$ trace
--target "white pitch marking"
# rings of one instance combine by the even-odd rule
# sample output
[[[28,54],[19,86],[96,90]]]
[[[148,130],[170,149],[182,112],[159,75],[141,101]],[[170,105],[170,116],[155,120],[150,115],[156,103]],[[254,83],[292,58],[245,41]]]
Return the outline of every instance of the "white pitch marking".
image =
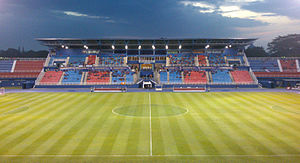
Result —
[[[150,136],[150,156],[152,156],[152,123],[151,116],[152,118],[151,107],[151,96],[149,92],[149,122],[150,120],[149,124]]]

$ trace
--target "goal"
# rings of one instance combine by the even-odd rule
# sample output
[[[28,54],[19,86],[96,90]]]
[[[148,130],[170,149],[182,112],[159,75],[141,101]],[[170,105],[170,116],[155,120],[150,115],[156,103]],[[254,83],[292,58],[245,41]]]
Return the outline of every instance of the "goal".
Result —
[[[5,88],[1,87],[3,88],[0,88],[0,95],[5,95]]]

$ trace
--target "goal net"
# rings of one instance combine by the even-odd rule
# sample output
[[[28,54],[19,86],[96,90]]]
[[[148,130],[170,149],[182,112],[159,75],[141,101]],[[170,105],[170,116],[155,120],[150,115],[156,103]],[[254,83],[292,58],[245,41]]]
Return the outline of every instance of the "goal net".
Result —
[[[5,95],[5,88],[0,88],[0,95]]]

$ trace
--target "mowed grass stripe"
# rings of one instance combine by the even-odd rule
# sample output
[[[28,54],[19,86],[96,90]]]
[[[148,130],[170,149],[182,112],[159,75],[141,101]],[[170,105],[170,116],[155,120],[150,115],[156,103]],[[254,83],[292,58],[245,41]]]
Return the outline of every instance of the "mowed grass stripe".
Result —
[[[176,155],[180,154],[179,150],[178,150],[174,135],[173,134],[168,119],[170,117],[153,117],[152,120],[152,124],[153,140],[153,155],[169,155],[171,154]],[[160,93],[156,94],[153,94],[152,99],[153,97],[152,104],[161,104],[166,105],[168,104],[166,100],[167,96],[165,95],[169,93]],[[159,115],[160,114],[162,115],[166,112],[163,110],[153,110],[152,113],[155,114]],[[158,132],[158,134],[155,133]]]
[[[273,136],[269,134],[263,130],[262,129],[260,126],[264,124],[263,123],[255,124],[248,120],[248,117],[251,116],[255,119],[255,115],[254,117],[251,112],[247,111],[252,109],[246,109],[245,108],[244,113],[247,113],[247,116],[242,116],[246,114],[240,114],[234,111],[233,112],[232,106],[227,100],[227,98],[223,98],[222,102],[219,97],[220,97],[220,94],[215,94],[217,101],[218,101],[224,105],[227,109],[228,113],[232,114],[232,118],[236,118],[236,121],[239,122],[243,122],[241,123],[237,123],[237,125],[241,127],[240,128],[246,129],[249,135],[250,135],[255,138],[260,145],[263,145],[260,147],[264,153],[265,154],[269,153],[274,155],[279,154],[281,154],[281,149],[276,149],[276,147],[278,147],[275,142],[271,139],[267,139],[272,137]],[[254,106],[252,105],[252,107],[256,107]]]
[[[120,130],[124,124],[126,118],[122,116],[113,115],[110,119],[110,123],[105,124],[110,127],[107,127],[108,130],[104,131],[105,135],[105,139],[103,140],[98,152],[99,155],[108,154],[112,154],[112,150],[114,146],[119,144],[116,144],[116,139],[119,134],[123,135],[120,132]],[[119,104],[123,104],[127,101],[129,100],[130,96],[126,96],[126,93],[121,93],[120,96]]]
[[[114,94],[105,94],[101,95],[96,94],[92,95],[95,96],[100,99],[98,100],[91,106],[96,112],[89,118],[88,123],[87,122],[83,128],[82,126],[82,131],[79,132],[83,133],[85,133],[78,136],[81,136],[73,141],[74,145],[73,146],[72,155],[84,154],[88,154],[86,152],[90,143],[94,138],[98,125],[100,124],[99,121],[101,121],[103,117],[103,115],[107,109],[104,107],[112,100],[110,99],[115,98]]]
[[[241,147],[241,146],[236,143],[232,143],[234,142],[228,134],[222,130],[222,126],[220,126],[209,116],[206,113],[209,108],[210,107],[207,107],[206,101],[201,98],[197,98],[197,94],[186,94],[183,96],[181,101],[189,101],[189,106],[197,106],[190,109],[190,113],[186,119],[190,125],[189,126],[193,129],[194,133],[194,135],[199,135],[198,131],[200,129],[204,131],[200,134],[206,134],[203,136],[206,136],[208,140],[209,139],[211,143],[219,153],[226,154],[246,154],[246,153]],[[201,110],[204,109],[204,111]],[[201,136],[200,139],[201,141]]]
[[[28,103],[28,101],[31,101],[31,97],[32,98],[37,96],[34,94],[28,94],[28,96],[25,96],[21,93],[17,93],[13,94],[16,96],[12,97],[9,97],[5,95],[2,99],[0,99],[1,103],[0,104],[0,114],[4,113],[5,112],[14,107],[18,107],[24,105]],[[2,100],[3,99],[9,99],[6,101]]]
[[[254,104],[249,103],[245,109],[242,105],[238,106],[232,106],[232,108],[227,110],[232,114],[239,115],[243,120],[242,126],[244,123],[245,127],[245,128],[249,127],[248,133],[253,135],[262,142],[265,142],[269,148],[269,149],[273,151],[274,153],[279,154],[285,153],[278,144],[279,142],[280,144],[280,140],[275,137],[271,134],[269,133],[273,133],[267,129],[263,129],[264,124],[265,126],[265,121],[258,118],[262,115],[266,116],[266,114],[256,115],[258,114],[252,113],[253,109],[249,109],[249,105],[252,108],[258,107]],[[223,100],[226,104],[227,105],[232,105],[232,99],[234,99],[234,102],[241,102],[239,98],[239,93],[235,93],[235,94],[231,96],[231,94],[228,98],[224,98]],[[244,99],[242,100],[249,100],[249,96],[247,99],[242,98]]]
[[[64,125],[60,132],[54,135],[56,139],[46,148],[43,150],[45,153],[54,154],[70,154],[73,152],[68,150],[63,151],[65,145],[67,145],[72,138],[72,137],[76,136],[76,135],[80,129],[86,122],[85,118],[87,118],[93,113],[93,109],[89,108],[85,106],[89,106],[91,102],[97,98],[97,96],[90,97],[89,95],[91,94],[87,93],[86,93],[84,97],[77,101],[73,102],[78,104],[76,105],[71,105],[73,106],[71,112],[77,112],[77,114],[72,115],[66,125]]]
[[[152,149],[153,155],[165,155],[165,146],[164,144],[166,144],[165,140],[163,138],[162,134],[161,129],[163,129],[160,123],[160,119],[156,117],[152,117],[152,143],[153,147]],[[157,93],[151,95],[151,103],[154,105],[158,104],[162,104],[164,103],[160,103],[162,96],[161,98],[161,94]],[[152,109],[152,114],[156,115],[160,114],[158,112],[158,110],[154,109],[153,111]],[[173,144],[172,143],[170,143],[170,146],[165,145],[169,150],[173,148],[171,148],[169,147]]]
[[[76,116],[74,120],[78,120],[77,122],[73,121],[75,122],[73,126],[68,132],[72,133],[72,136],[67,133],[65,134],[68,134],[68,139],[67,143],[65,143],[62,149],[62,153],[68,153],[76,155],[76,152],[80,153],[84,153],[84,151],[78,151],[78,146],[81,142],[85,142],[87,138],[88,139],[92,139],[89,137],[85,137],[85,134],[81,134],[84,133],[88,133],[91,129],[91,127],[94,123],[97,118],[102,112],[102,104],[107,100],[111,98],[113,94],[89,94],[87,100],[88,100],[87,104],[83,104],[82,106],[84,110],[88,110],[87,114],[80,114],[83,115],[77,118]]]
[[[200,112],[198,112],[198,116],[203,117],[203,120],[207,120],[208,122],[206,123],[212,123],[216,124],[215,126],[219,128],[224,134],[225,137],[221,137],[224,139],[227,138],[227,141],[224,140],[224,143],[228,142],[228,147],[232,143],[231,147],[233,152],[232,154],[244,155],[252,153],[256,153],[256,149],[250,144],[253,142],[249,142],[247,137],[241,132],[235,128],[234,129],[230,122],[228,122],[226,118],[223,114],[218,114],[220,113],[216,110],[211,108],[218,106],[216,107],[221,108],[224,106],[220,106],[216,104],[215,103],[214,95],[210,94],[198,94],[195,96],[195,100],[199,99],[204,106],[199,108]],[[219,134],[219,130],[215,133]],[[205,113],[205,116],[201,115]]]
[[[180,153],[178,154],[187,155],[192,154],[191,148],[190,145],[187,140],[187,137],[183,131],[184,129],[180,127],[179,123],[180,123],[177,117],[171,117],[173,116],[167,118],[169,125],[171,129],[172,135],[174,138],[178,152]],[[167,95],[166,99],[165,97],[164,99],[166,100],[168,104],[173,104],[171,100],[172,97],[169,92],[168,94],[164,94],[162,95]],[[167,123],[166,120],[165,122]]]
[[[210,97],[214,100],[209,103],[211,105],[210,110],[213,110],[215,116],[219,116],[223,121],[227,122],[230,127],[241,135],[247,138],[244,140],[248,140],[247,146],[253,146],[248,149],[252,149],[251,148],[254,150],[250,153],[257,154],[270,155],[274,155],[275,153],[269,150],[264,143],[257,140],[256,136],[254,136],[248,133],[248,130],[242,126],[238,123],[235,122],[241,122],[242,119],[243,118],[238,115],[232,114],[225,114],[221,111],[224,109],[226,110],[229,109],[228,107],[224,106],[226,104],[223,102],[218,102],[217,99],[218,98],[217,95],[219,93],[210,93]]]
[[[240,95],[242,101],[247,104],[248,103],[258,103],[259,107],[254,108],[250,111],[256,112],[259,118],[260,117],[262,116],[259,115],[268,115],[264,117],[263,117],[266,122],[271,128],[280,128],[280,130],[276,131],[280,134],[281,133],[283,137],[284,137],[288,136],[293,137],[294,140],[299,140],[300,136],[299,138],[300,131],[299,133],[300,128],[299,125],[295,125],[292,121],[292,123],[290,123],[290,118],[285,115],[278,112],[275,112],[271,110],[267,109],[270,105],[268,104],[272,103],[272,99],[265,98],[265,100],[262,104],[262,102],[256,102],[256,97],[251,95],[248,95],[249,100],[247,101],[244,100],[244,95]]]
[[[4,121],[3,120],[9,119],[12,117],[4,114],[6,113],[23,107],[28,107],[30,102],[34,101],[33,105],[34,104],[35,104],[40,101],[42,100],[40,99],[46,97],[46,95],[33,95],[28,97],[23,94],[20,98],[17,98],[19,99],[15,101],[17,102],[12,102],[12,103],[6,106],[3,106],[6,108],[3,108],[1,112],[0,119],[0,120]],[[37,100],[38,99],[40,100]]]
[[[66,116],[70,115],[70,117],[73,117],[72,114],[75,115],[78,113],[70,111],[74,102],[79,101],[83,95],[70,95],[69,98],[68,103],[67,103],[63,105],[64,101],[63,99],[61,103],[60,103],[55,106],[55,107],[59,109],[52,115],[48,117],[49,121],[45,121],[42,126],[43,126],[42,131],[37,133],[35,133],[34,137],[31,143],[26,146],[21,149],[20,150],[19,154],[41,154],[41,150],[38,150],[39,148],[44,149],[43,145],[46,144],[48,145],[47,141],[51,140],[52,141],[55,139],[51,139],[62,127],[68,123],[69,119],[65,118]],[[51,109],[53,108],[48,108]]]
[[[33,123],[34,121],[38,120],[39,116],[45,112],[46,112],[45,108],[41,109],[36,109],[32,108],[26,112],[26,114],[23,113],[22,115],[16,115],[12,116],[15,117],[9,121],[3,121],[7,123],[1,123],[1,125],[0,140],[2,140],[6,137],[9,137],[10,134],[14,134],[15,133],[19,130],[21,130],[25,128],[29,125]],[[40,99],[35,102],[39,105],[44,103],[48,103],[46,99],[49,98],[52,100],[50,101],[54,100],[59,97],[50,98],[53,96],[47,97],[46,96],[43,98],[38,98]],[[13,121],[13,122],[10,121],[14,120]],[[40,102],[41,101],[43,102]]]
[[[88,144],[84,145],[85,153],[86,154],[91,154],[96,155],[100,148],[102,143],[102,139],[106,138],[102,131],[106,128],[112,127],[106,123],[108,122],[112,122],[110,120],[113,116],[112,112],[112,108],[116,107],[119,103],[115,101],[119,101],[121,94],[117,93],[111,93],[113,94],[111,98],[107,99],[102,105],[103,111],[101,115],[97,120],[97,123],[94,124],[94,132],[89,132],[89,136],[92,137],[86,143]]]
[[[278,150],[281,149],[286,151],[280,151],[282,152],[290,154],[295,152],[299,153],[299,150],[297,150],[298,146],[293,142],[286,142],[283,138],[287,135],[295,135],[295,133],[290,133],[286,130],[286,126],[276,125],[273,124],[278,122],[277,121],[269,118],[271,116],[268,113],[256,112],[258,110],[254,109],[246,109],[245,106],[240,107],[244,109],[245,109],[248,115],[253,115],[253,119],[256,121],[252,121],[253,124],[258,123],[255,127],[259,128],[268,140],[273,141],[273,143],[279,145],[279,147],[273,147]],[[249,97],[248,95],[248,101],[253,101],[254,103],[255,97],[251,98],[251,94]],[[262,115],[266,115],[264,116],[268,118],[257,118]],[[244,97],[239,99],[244,100]],[[289,133],[287,134],[280,134],[282,133]],[[299,140],[300,139],[295,139],[295,141]],[[243,97],[241,94],[239,97]]]
[[[67,108],[71,105],[65,104],[67,105],[62,105],[66,102],[63,100],[61,100],[56,103],[53,103],[46,106],[46,108],[52,110],[51,112],[45,114],[41,120],[36,123],[34,123],[32,127],[25,133],[21,135],[12,142],[18,142],[15,140],[21,140],[23,141],[16,144],[8,151],[8,153],[29,154],[33,152],[35,148],[36,148],[40,145],[42,141],[45,141],[45,137],[49,136],[57,130],[50,130],[52,129],[54,125],[56,125],[58,118],[64,115],[69,113],[69,109]],[[75,95],[71,95],[71,94],[64,100],[79,100],[81,96]],[[23,152],[27,152],[28,153],[23,153]],[[47,135],[44,134],[47,133]],[[64,107],[59,107],[62,106]]]
[[[280,121],[285,120],[283,121],[289,128],[289,126],[293,126],[295,127],[299,126],[298,123],[300,119],[300,114],[294,114],[296,113],[294,112],[298,112],[300,113],[300,109],[298,109],[294,107],[296,106],[300,107],[300,103],[299,106],[298,104],[293,106],[288,107],[288,111],[292,111],[291,112],[279,111],[273,108],[273,107],[278,106],[280,106],[286,109],[287,107],[284,102],[280,102],[275,98],[269,94],[261,94],[260,96],[264,98],[269,99],[264,103],[263,103],[259,101],[257,102],[263,106],[265,106],[264,111],[266,111],[271,112],[269,113],[273,115],[277,115],[276,117],[277,119],[281,119]],[[295,101],[299,101],[299,99],[295,99]],[[282,100],[284,101],[288,100],[286,99]]]
[[[207,131],[202,130],[205,128],[199,127],[196,123],[196,121],[195,116],[192,115],[190,111],[186,114],[175,117],[178,119],[180,128],[185,131],[184,132],[185,138],[188,143],[191,150],[191,155],[202,154],[206,154],[210,149],[210,152],[216,154],[220,152],[217,149],[216,142],[209,137],[208,138]],[[186,108],[188,104],[186,103],[182,103],[183,99],[188,95],[186,93],[182,93],[180,94],[172,94],[170,98],[169,96],[171,102],[174,104],[183,108]]]
[[[138,130],[139,128],[139,126],[132,122],[135,120],[141,121],[141,118],[135,117],[124,117],[126,118],[123,126],[121,127],[119,132],[123,134],[119,134],[116,138],[115,145],[113,146],[112,151],[111,153],[118,154],[125,154],[129,152],[130,152],[131,155],[136,155],[138,149],[137,149],[139,142],[139,133],[142,132]],[[129,105],[136,105],[137,103],[140,95],[136,93],[135,93],[131,95],[131,99],[128,100]],[[133,110],[130,112],[133,113]],[[127,149],[130,148],[132,149]]]
[[[96,105],[98,105],[97,108],[97,110],[99,110],[95,116],[92,121],[94,122],[89,128],[84,135],[76,145],[72,152],[73,155],[82,154],[87,155],[91,154],[95,154],[99,147],[92,148],[91,145],[92,145],[92,141],[95,139],[97,134],[99,130],[99,126],[101,126],[106,119],[110,117],[109,114],[111,113],[110,110],[109,105],[111,105],[112,101],[118,99],[118,95],[113,93],[109,93],[105,94],[107,96],[101,96],[101,94],[97,94],[97,92],[94,96],[101,98],[100,97],[103,99],[97,101]]]

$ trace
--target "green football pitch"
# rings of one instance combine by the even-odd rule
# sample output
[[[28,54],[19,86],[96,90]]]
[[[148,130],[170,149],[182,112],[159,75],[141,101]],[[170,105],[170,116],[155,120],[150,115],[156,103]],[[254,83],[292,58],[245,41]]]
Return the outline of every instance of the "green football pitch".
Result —
[[[0,96],[0,162],[10,161],[21,162],[25,161],[36,162],[66,162],[71,161],[86,162],[103,161],[154,162],[158,161],[171,162],[176,161],[233,162],[300,162],[300,95],[295,93],[263,92],[229,92],[195,93],[71,93],[14,93]]]

